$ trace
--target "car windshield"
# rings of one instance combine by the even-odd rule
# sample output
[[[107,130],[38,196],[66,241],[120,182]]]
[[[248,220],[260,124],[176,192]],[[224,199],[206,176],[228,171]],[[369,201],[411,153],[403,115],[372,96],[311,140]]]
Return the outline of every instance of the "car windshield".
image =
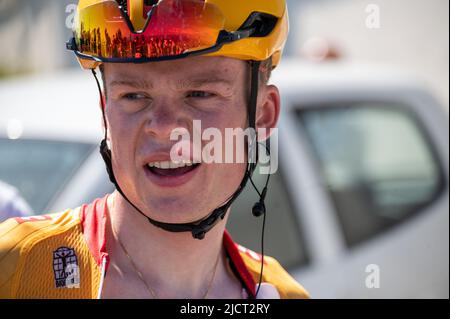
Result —
[[[25,139],[13,140],[0,138],[0,180],[17,188],[20,193],[30,206],[34,213],[44,213],[55,196],[61,191],[63,187],[71,178],[92,150],[95,145],[84,143]]]

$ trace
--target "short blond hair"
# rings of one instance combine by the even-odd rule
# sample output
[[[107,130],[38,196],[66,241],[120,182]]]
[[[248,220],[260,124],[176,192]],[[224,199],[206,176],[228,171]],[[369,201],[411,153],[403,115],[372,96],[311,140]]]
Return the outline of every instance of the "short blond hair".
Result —
[[[259,78],[260,76],[260,85],[267,85],[270,79],[272,70],[273,70],[272,57],[261,62],[260,69]]]

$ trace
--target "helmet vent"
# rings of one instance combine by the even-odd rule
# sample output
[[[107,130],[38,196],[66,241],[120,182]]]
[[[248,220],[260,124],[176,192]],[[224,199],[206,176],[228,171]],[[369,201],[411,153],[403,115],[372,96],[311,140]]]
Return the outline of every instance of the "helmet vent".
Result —
[[[258,12],[253,12],[247,19],[244,23],[237,31],[245,30],[254,29],[250,37],[264,37],[269,35],[273,30],[277,24],[278,18],[272,15],[264,13]]]

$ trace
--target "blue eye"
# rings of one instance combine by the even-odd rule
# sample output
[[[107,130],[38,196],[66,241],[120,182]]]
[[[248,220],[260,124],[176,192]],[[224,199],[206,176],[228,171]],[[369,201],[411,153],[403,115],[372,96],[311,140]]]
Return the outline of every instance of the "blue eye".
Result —
[[[208,98],[214,96],[213,94],[203,91],[193,91],[188,94],[188,97],[197,98]]]
[[[127,93],[122,96],[124,99],[133,101],[135,100],[146,99],[147,97],[146,95],[139,93]]]

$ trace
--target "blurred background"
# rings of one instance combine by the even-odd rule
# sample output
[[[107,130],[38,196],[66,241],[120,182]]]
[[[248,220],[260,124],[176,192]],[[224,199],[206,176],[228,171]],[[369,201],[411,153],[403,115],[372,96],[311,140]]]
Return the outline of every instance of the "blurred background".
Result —
[[[449,298],[448,152],[449,68],[449,2],[445,0],[339,0],[288,0],[290,19],[290,35],[280,68],[274,71],[272,82],[280,87],[283,98],[283,112],[280,123],[279,170],[272,178],[267,203],[266,253],[275,257],[317,298]],[[0,0],[0,204],[0,221],[10,216],[40,214],[77,206],[113,190],[96,147],[101,137],[101,121],[95,83],[90,73],[81,71],[72,53],[65,50],[65,43],[71,35],[70,28],[77,2],[68,0]],[[253,190],[248,189],[234,206],[229,228],[234,238],[243,245],[260,252],[261,221],[251,217],[250,210],[257,198]],[[263,185],[265,176],[256,176],[257,184]]]

